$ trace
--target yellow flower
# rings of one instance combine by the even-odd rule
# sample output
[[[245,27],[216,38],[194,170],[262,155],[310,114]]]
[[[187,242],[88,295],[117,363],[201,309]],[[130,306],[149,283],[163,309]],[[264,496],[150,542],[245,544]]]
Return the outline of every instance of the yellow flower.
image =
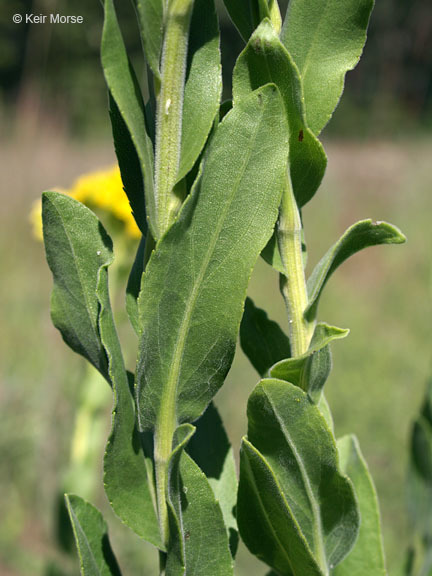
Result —
[[[41,215],[42,210],[41,199],[39,198],[34,201],[29,215],[29,219],[32,227],[32,231],[35,238],[39,241],[43,241],[42,222],[42,213]]]
[[[128,199],[124,191],[120,173],[118,166],[107,169],[94,171],[80,176],[68,190],[58,190],[69,195],[92,209],[109,213],[116,219],[124,224],[126,234],[131,237],[136,238],[140,237],[141,233],[137,226],[131,211]],[[33,232],[36,238],[42,240],[41,202],[39,200],[35,202],[31,211],[30,218],[33,228]]]

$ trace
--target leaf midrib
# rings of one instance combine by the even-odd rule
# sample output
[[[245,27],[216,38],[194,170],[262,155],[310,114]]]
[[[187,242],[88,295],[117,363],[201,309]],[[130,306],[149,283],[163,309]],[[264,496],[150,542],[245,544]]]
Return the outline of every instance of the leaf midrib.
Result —
[[[249,462],[249,458],[247,458],[248,466],[250,473],[254,480],[252,483],[254,491],[257,496],[257,501],[265,517],[274,537],[274,539],[278,544],[292,571],[294,576],[297,576],[297,572],[293,566],[290,558],[286,551],[284,546],[281,541],[276,530],[273,526],[271,519],[268,514],[255,480],[255,476]],[[270,467],[267,463],[263,455],[250,443],[249,443],[252,449],[254,449],[259,455],[264,463],[268,468],[276,485],[279,489],[279,492],[286,506],[287,510],[289,510],[294,518],[289,505]]]
[[[318,23],[312,36],[312,38],[304,60],[300,73],[303,79],[307,74],[311,59],[311,54],[315,51],[316,45],[316,41],[317,37],[321,30],[323,23],[326,19],[328,10],[332,0],[326,0],[325,6]]]
[[[266,103],[262,108],[259,120],[256,125],[253,135],[250,139],[251,144],[249,147],[244,163],[228,201],[224,203],[222,214],[217,226],[214,230],[208,250],[194,284],[192,292],[185,310],[178,334],[174,344],[174,349],[173,360],[168,378],[167,383],[163,388],[160,413],[165,413],[171,422],[177,423],[176,410],[176,399],[181,367],[186,343],[186,337],[188,332],[191,319],[204,277],[215,248],[218,239],[227,215],[231,207],[234,198],[237,192],[251,158],[253,146],[256,140],[258,132],[261,126],[262,118],[268,103]],[[163,414],[159,420],[164,420]]]
[[[306,490],[306,494],[311,505],[314,521],[314,529],[315,543],[317,547],[318,560],[319,564],[326,574],[328,574],[322,527],[322,520],[319,506],[308,477],[305,465],[292,439],[271,398],[263,387],[263,391],[268,401],[290,447],[297,463]]]
[[[69,500],[69,510],[71,514],[74,521],[73,524],[74,531],[77,537],[77,543],[80,541],[84,540],[84,544],[85,544],[89,554],[92,563],[94,568],[97,572],[97,575],[102,576],[102,573],[99,568],[91,546],[86,534],[77,516],[73,507]],[[81,546],[78,547],[78,552],[83,572],[84,575],[85,569],[83,555],[81,550]],[[78,533],[81,535],[82,539],[78,539]]]
[[[90,313],[89,297],[84,287],[79,267],[77,265],[77,259],[73,244],[61,213],[55,203],[54,203],[48,198],[49,201],[55,210],[59,217],[72,254],[72,258],[79,282],[84,299],[85,303],[85,309],[90,322],[91,327],[97,343],[99,341],[99,335],[96,330],[92,317]],[[67,291],[71,294],[70,290],[66,286],[63,282],[61,284],[65,285]]]

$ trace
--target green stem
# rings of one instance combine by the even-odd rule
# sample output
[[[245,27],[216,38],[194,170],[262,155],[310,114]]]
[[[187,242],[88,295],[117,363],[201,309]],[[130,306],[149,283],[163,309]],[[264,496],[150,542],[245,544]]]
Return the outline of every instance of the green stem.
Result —
[[[309,346],[311,337],[311,325],[304,319],[304,312],[307,307],[308,301],[302,254],[302,225],[299,210],[294,195],[290,178],[287,173],[286,186],[282,197],[277,232],[278,244],[282,261],[285,271],[285,275],[281,275],[281,289],[285,302],[288,314],[291,349],[293,358],[306,352]]]
[[[160,90],[157,103],[155,161],[155,193],[157,229],[158,239],[164,234],[172,222],[182,203],[184,188],[176,182],[180,160],[183,103],[189,30],[193,0],[169,0],[165,20],[164,41],[162,53],[161,79]],[[154,437],[154,451],[157,501],[161,535],[165,543],[168,544],[169,536],[168,513],[166,499],[168,476],[168,462],[171,454],[175,423],[172,417],[175,410],[169,402],[165,402]],[[161,563],[161,575],[165,572]]]
[[[173,412],[170,406],[166,407],[159,420],[155,433],[154,446],[155,446],[154,453],[156,484],[156,491],[160,532],[165,545],[168,545],[169,539],[168,508],[167,509],[166,497],[168,485],[168,463],[172,450],[172,443],[175,430],[175,423],[171,416]]]
[[[193,0],[170,0],[167,10],[162,54],[161,85],[157,106],[156,125],[155,178],[155,196],[157,217],[158,239],[162,236],[171,223],[179,209],[183,200],[179,191],[175,187],[180,159],[183,103],[188,41],[190,20],[193,6]]]

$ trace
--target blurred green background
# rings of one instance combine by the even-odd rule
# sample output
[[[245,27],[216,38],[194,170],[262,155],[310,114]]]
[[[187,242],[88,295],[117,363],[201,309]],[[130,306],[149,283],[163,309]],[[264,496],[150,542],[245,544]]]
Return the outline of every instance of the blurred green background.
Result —
[[[321,191],[303,213],[309,250],[309,270],[349,224],[361,218],[387,219],[402,228],[409,240],[405,246],[372,248],[345,264],[330,282],[321,305],[320,319],[352,330],[348,339],[333,346],[334,370],[327,385],[327,395],[334,413],[337,434],[356,432],[377,484],[381,505],[390,574],[398,574],[411,532],[405,512],[404,487],[410,422],[416,413],[431,367],[432,173],[430,167],[432,155],[432,5],[429,0],[378,0],[363,58],[357,69],[348,75],[343,101],[323,137],[330,163]],[[90,377],[82,361],[66,348],[49,320],[50,275],[45,262],[42,245],[33,238],[28,216],[32,204],[42,190],[56,186],[67,187],[82,173],[114,163],[107,109],[107,99],[98,57],[102,17],[100,2],[84,0],[19,0],[3,0],[0,4],[0,171],[2,203],[0,214],[0,327],[0,576],[30,576],[78,574],[77,565],[59,552],[56,542],[56,506],[69,462],[77,406]],[[245,402],[258,377],[239,350],[226,385],[216,399],[236,450],[245,431]],[[156,574],[154,551],[116,521],[100,488],[93,499],[109,520],[113,546],[128,576]],[[251,281],[250,294],[272,317],[287,326],[276,274],[260,260]],[[83,25],[15,25],[11,16],[30,12],[84,15]],[[117,2],[123,29],[139,74],[142,70],[139,39],[130,2]],[[242,45],[221,8],[223,60],[226,67],[227,97],[231,65]],[[241,549],[236,574],[263,575],[266,569]],[[110,392],[101,382],[104,427],[109,432]],[[132,359],[135,344],[121,311],[117,316]],[[102,486],[101,464],[95,470],[97,483]],[[100,464],[102,448],[96,459]]]

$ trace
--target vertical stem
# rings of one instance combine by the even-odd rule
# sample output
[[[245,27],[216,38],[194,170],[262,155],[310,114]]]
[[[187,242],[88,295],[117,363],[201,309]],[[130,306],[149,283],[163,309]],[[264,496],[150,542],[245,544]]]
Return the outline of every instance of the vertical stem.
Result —
[[[305,320],[304,315],[308,301],[302,254],[302,228],[299,210],[295,199],[289,174],[287,174],[286,185],[282,198],[277,231],[278,244],[282,261],[285,271],[285,275],[281,275],[281,289],[285,302],[288,314],[291,349],[293,358],[306,352],[309,346],[311,337],[311,325]]]
[[[180,192],[174,189],[176,181],[180,159],[183,103],[189,29],[193,0],[170,0],[167,9],[162,57],[161,78],[161,86],[157,104],[156,125],[155,180],[155,194],[158,234],[160,238],[166,231],[182,203]]]
[[[193,0],[168,0],[165,18],[160,90],[157,101],[155,159],[155,194],[157,229],[157,240],[165,233],[181,206],[183,189],[176,182],[180,160],[183,103],[189,31]],[[172,411],[169,406],[162,415],[160,424],[155,431],[154,444],[154,451],[157,501],[160,530],[164,543],[168,544],[169,536],[168,513],[166,501],[166,494],[168,478],[168,461],[171,453],[175,424],[171,418],[162,416],[167,412],[171,415]],[[160,557],[160,575],[165,574],[164,557]]]

